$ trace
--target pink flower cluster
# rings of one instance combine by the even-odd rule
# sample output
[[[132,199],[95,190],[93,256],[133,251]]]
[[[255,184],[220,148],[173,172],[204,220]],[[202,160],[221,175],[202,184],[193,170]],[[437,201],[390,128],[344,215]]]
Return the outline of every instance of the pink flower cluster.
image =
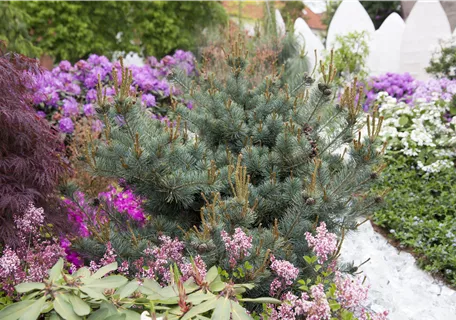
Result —
[[[369,287],[363,285],[362,281],[359,277],[352,280],[351,278],[347,277],[344,278],[340,272],[336,272],[335,282],[336,286],[336,291],[337,299],[341,306],[347,309],[351,309],[352,310],[360,305],[367,300],[368,295]]]
[[[305,237],[309,245],[313,250],[313,251],[318,258],[318,263],[323,263],[328,260],[328,257],[333,254],[334,254],[337,248],[337,239],[336,235],[327,231],[325,222],[321,222],[319,227],[316,228],[317,234],[315,237],[308,232],[305,233]]]
[[[48,270],[56,263],[59,258],[66,256],[64,248],[61,247],[56,239],[47,240],[43,240],[40,235],[39,230],[43,225],[44,221],[44,213],[42,208],[37,208],[30,204],[22,215],[15,215],[16,228],[19,235],[20,243],[14,250],[9,247],[5,247],[0,258],[0,288],[9,295],[14,294],[14,286],[19,283],[28,282],[38,282],[43,280],[48,274]]]
[[[278,292],[283,291],[286,287],[291,286],[296,279],[299,273],[299,269],[292,264],[288,261],[284,260],[276,260],[272,254],[271,257],[271,263],[270,268],[277,276],[272,282],[270,286],[270,292],[271,296],[275,296]]]
[[[281,319],[292,320],[303,317],[307,320],[329,320],[331,317],[331,310],[325,294],[323,285],[321,284],[310,287],[311,298],[304,291],[299,298],[290,292],[288,292],[282,295],[282,304],[276,308],[269,306],[272,308],[269,320],[277,320]]]
[[[248,257],[250,254],[249,249],[253,248],[252,247],[252,236],[247,236],[243,230],[239,227],[235,229],[235,232],[231,237],[227,232],[223,230],[221,234],[222,239],[225,245],[225,248],[229,255],[229,262],[231,267],[234,268],[239,260],[241,260],[245,257]]]
[[[161,245],[153,248],[148,248],[144,250],[144,256],[133,262],[132,265],[136,270],[135,278],[148,278],[157,280],[164,285],[168,284],[171,280],[170,265],[176,263],[182,274],[182,280],[185,281],[191,277],[195,277],[195,272],[192,263],[185,258],[183,252],[185,248],[184,243],[176,238],[172,239],[167,236],[160,236]],[[109,241],[106,246],[106,251],[103,257],[98,263],[94,261],[90,261],[90,270],[93,272],[104,266],[116,261],[118,256]],[[196,256],[194,262],[200,276],[204,278],[207,272],[206,265],[200,256]],[[125,275],[129,275],[130,266],[127,261],[123,261],[116,271]]]

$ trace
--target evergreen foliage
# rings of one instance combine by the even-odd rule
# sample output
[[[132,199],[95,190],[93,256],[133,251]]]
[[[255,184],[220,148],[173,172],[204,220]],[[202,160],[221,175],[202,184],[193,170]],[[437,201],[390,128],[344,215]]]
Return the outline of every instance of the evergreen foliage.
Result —
[[[368,118],[368,135],[361,137],[359,131],[363,124],[361,102],[357,100],[356,79],[352,88],[346,88],[339,104],[333,102],[333,85],[336,72],[331,62],[329,68],[321,64],[322,77],[315,81],[309,74],[303,74],[298,85],[286,84],[279,72],[272,73],[256,86],[251,84],[246,68],[250,59],[240,43],[235,43],[227,57],[230,74],[219,82],[217,74],[206,72],[204,67],[193,81],[177,71],[174,80],[194,103],[193,111],[173,100],[171,121],[163,123],[152,119],[130,88],[131,76],[125,69],[121,79],[114,78],[117,94],[113,102],[106,101],[99,87],[99,106],[97,110],[105,124],[103,140],[89,142],[86,151],[86,160],[97,175],[124,179],[140,195],[147,199],[146,207],[157,232],[167,234],[177,232],[178,227],[184,233],[190,255],[200,254],[208,266],[217,265],[232,272],[233,280],[255,282],[254,296],[264,294],[269,288],[272,278],[267,266],[270,254],[293,263],[306,276],[312,276],[312,271],[305,269],[306,264],[302,257],[312,252],[304,238],[305,232],[314,230],[318,222],[325,222],[331,232],[340,233],[357,226],[356,218],[367,213],[379,202],[379,198],[366,193],[372,181],[378,176],[380,156],[377,140],[381,122],[376,114]],[[241,255],[241,262],[248,262],[245,269],[239,271],[231,270],[222,236],[224,230],[231,235],[239,226],[253,239],[251,255]],[[115,234],[111,239],[114,249],[116,245]],[[345,151],[341,154],[335,151],[345,147]]]

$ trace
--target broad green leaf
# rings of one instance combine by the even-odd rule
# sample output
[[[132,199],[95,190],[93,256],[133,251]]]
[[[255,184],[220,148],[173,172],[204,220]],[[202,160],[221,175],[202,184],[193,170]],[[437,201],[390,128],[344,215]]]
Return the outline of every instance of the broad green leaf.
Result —
[[[34,282],[25,282],[27,283],[22,283],[15,286],[16,291],[19,293],[25,293],[34,290],[42,290],[45,288],[45,284],[44,283]]]
[[[241,298],[237,299],[240,301],[247,302],[259,303],[276,304],[280,304],[281,302],[280,300],[269,297],[261,297],[259,298]]]
[[[107,265],[101,268],[95,273],[90,277],[93,279],[99,279],[106,275],[108,273],[117,270],[118,266],[117,262],[113,262],[113,263]]]
[[[215,296],[210,292],[205,293],[201,291],[198,291],[198,292],[188,295],[187,299],[185,300],[189,303],[191,303],[194,305],[201,304],[199,303],[203,302]]]
[[[186,320],[191,319],[196,316],[204,313],[215,308],[215,304],[217,300],[217,297],[213,297],[199,305],[195,306],[191,309],[183,316],[181,320]]]
[[[124,285],[129,281],[126,277],[118,275],[113,275],[100,279],[94,280],[93,282],[89,283],[86,284],[85,287],[93,288],[106,289],[114,289],[120,287]]]
[[[122,287],[117,290],[119,295],[119,298],[122,299],[128,297],[134,293],[139,287],[139,284],[137,280],[132,280]]]
[[[53,305],[53,301],[46,301],[44,305],[41,310],[41,314],[42,312],[43,314],[51,312],[51,309],[52,311],[54,307]]]
[[[34,302],[26,311],[20,318],[20,320],[35,320],[40,316],[41,312],[42,309],[46,301],[46,297],[42,297]]]
[[[70,295],[69,297],[69,301],[71,304],[75,313],[80,316],[84,316],[90,314],[91,309],[89,305],[79,297],[74,295]]]
[[[84,267],[80,268],[79,268],[74,275],[75,277],[88,278],[91,276],[91,273],[89,269],[90,268]]]
[[[226,285],[225,283],[221,281],[220,277],[218,275],[214,281],[210,283],[209,288],[210,291],[215,292],[219,292],[225,289]]]
[[[227,297],[221,297],[217,299],[217,300],[211,319],[218,320],[230,320],[231,316],[231,300]]]
[[[80,290],[86,294],[91,298],[97,300],[106,300],[106,298],[104,294],[98,291],[93,289],[86,286],[82,286],[81,288],[80,286]]]
[[[151,294],[158,293],[160,292],[162,288],[161,287],[155,280],[151,279],[144,279],[143,285],[140,288],[140,292],[144,293],[145,294]]]
[[[207,273],[205,278],[206,282],[210,283],[213,282],[218,275],[218,272],[217,267],[213,266],[213,267],[209,269]]]
[[[119,314],[121,313],[114,315],[112,315],[107,317],[106,320],[126,320],[126,315],[124,314]]]
[[[67,320],[80,320],[81,318],[74,311],[70,303],[65,299],[64,294],[59,294],[55,295],[54,308],[59,315],[63,318]]]
[[[106,319],[109,315],[109,310],[107,309],[100,309],[96,311],[90,314],[90,315],[88,318],[88,320],[102,320]]]
[[[236,302],[235,301],[231,301],[231,319],[234,320],[250,320],[253,319],[249,316],[244,308]]]
[[[64,263],[62,258],[60,258],[57,263],[53,266],[49,272],[49,279],[52,283],[53,282],[57,280],[61,277],[62,269],[63,271],[63,265]]]
[[[125,309],[126,310],[121,310],[120,313],[125,315],[126,316],[126,320],[140,320],[141,316],[140,314],[131,310]]]
[[[35,301],[31,300],[27,300],[25,301],[21,301],[10,305],[0,311],[0,319],[5,320],[16,320],[20,318]]]

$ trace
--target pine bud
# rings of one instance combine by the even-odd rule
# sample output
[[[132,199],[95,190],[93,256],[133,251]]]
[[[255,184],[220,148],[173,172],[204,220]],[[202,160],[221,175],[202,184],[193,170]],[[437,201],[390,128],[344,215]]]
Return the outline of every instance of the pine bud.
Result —
[[[327,90],[326,88],[323,92],[324,95],[329,96],[333,93],[332,92],[329,88]]]
[[[310,197],[310,199],[309,197],[306,201],[306,205],[312,206],[313,205],[317,202],[316,201],[315,199]]]
[[[374,201],[376,202],[374,203],[382,203],[384,199],[380,196],[376,196],[378,197],[375,197]]]
[[[322,83],[319,83],[318,85],[318,89],[322,92],[323,92],[327,89],[329,89],[329,88],[326,84]]]
[[[197,249],[199,253],[203,253],[207,252],[208,248],[207,244],[203,243],[199,245]]]
[[[378,173],[377,172],[373,172],[370,174],[370,178],[373,180],[377,179],[378,177]]]

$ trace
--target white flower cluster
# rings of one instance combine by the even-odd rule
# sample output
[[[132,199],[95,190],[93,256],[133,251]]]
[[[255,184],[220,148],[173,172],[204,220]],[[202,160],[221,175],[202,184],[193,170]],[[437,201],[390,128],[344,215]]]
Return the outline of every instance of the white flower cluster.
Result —
[[[456,116],[449,123],[443,115],[447,114],[449,107],[448,103],[441,100],[428,102],[420,99],[416,100],[413,107],[403,102],[398,103],[396,99],[389,96],[386,92],[378,93],[377,100],[380,107],[380,112],[384,117],[383,126],[380,135],[388,144],[389,149],[401,152],[407,156],[416,157],[416,167],[429,173],[438,172],[444,168],[453,166],[452,158],[456,155],[455,149],[456,143],[456,133],[455,129],[456,121]]]

